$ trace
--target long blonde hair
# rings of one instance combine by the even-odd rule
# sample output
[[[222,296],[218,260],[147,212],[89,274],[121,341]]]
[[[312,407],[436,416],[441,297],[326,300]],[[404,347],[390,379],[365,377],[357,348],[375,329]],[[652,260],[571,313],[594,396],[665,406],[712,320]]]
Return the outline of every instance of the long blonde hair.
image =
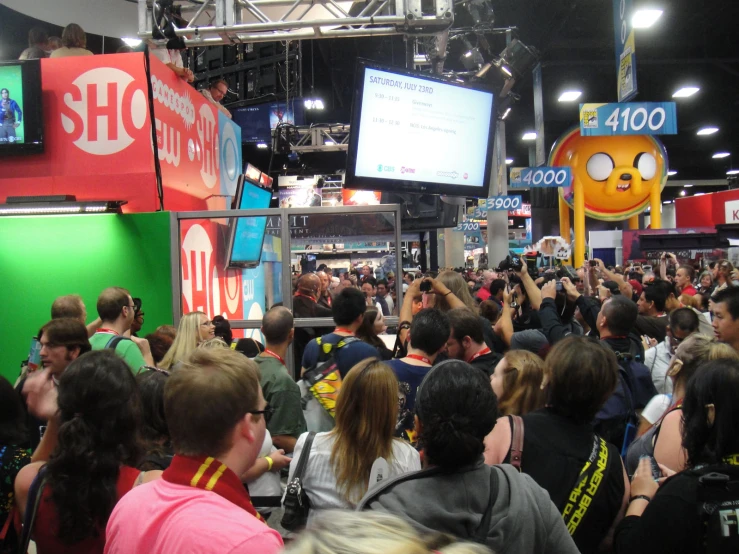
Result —
[[[344,378],[336,404],[335,427],[331,432],[335,438],[331,453],[330,462],[336,477],[338,490],[344,499],[351,503],[357,503],[367,491],[371,467],[377,458],[382,457],[391,463],[393,438],[398,412],[398,380],[390,367],[375,359],[367,359],[354,366]]]
[[[524,350],[509,350],[504,357],[506,364],[503,381],[504,391],[498,401],[498,408],[501,415],[522,415],[544,407],[546,395],[542,387],[544,375],[544,361],[537,355]]]
[[[452,270],[445,270],[438,275],[437,280],[444,284],[448,289],[472,311],[476,314],[479,314],[479,309],[477,303],[472,296],[470,292],[469,287],[460,274]],[[451,308],[443,296],[437,296],[435,307],[444,312],[449,311]]]
[[[205,314],[199,311],[195,311],[184,315],[180,321],[178,328],[176,337],[160,364],[159,368],[170,370],[177,363],[183,360],[196,349],[200,341],[200,316]]]

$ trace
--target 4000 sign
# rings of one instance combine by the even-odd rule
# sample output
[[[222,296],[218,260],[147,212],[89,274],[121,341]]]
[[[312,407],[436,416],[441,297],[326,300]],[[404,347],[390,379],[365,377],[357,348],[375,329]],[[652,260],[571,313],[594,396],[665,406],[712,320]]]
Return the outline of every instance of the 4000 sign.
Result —
[[[533,168],[512,168],[510,174],[510,185],[512,188],[533,187],[566,187],[571,185],[571,171],[570,167],[535,167]]]

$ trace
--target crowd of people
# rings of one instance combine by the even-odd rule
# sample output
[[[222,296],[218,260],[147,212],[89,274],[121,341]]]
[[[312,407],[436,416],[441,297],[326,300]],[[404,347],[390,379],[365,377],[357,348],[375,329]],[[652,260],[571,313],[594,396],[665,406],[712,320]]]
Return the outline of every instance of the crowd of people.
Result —
[[[335,277],[328,267],[296,277],[292,310],[276,304],[262,317],[261,340],[236,338],[226,319],[196,311],[183,315],[177,328],[165,324],[145,337],[138,337],[144,322],[143,301],[116,286],[101,291],[92,322],[79,295],[53,299],[50,320],[39,327],[37,361],[31,355],[15,385],[0,377],[0,553],[23,552],[31,539],[40,553],[241,552],[245,553],[444,552],[473,553],[736,552],[739,488],[739,352],[739,290],[731,264],[720,260],[701,274],[666,254],[656,274],[638,266],[608,267],[596,259],[577,269],[530,270],[519,259],[508,259],[500,270],[450,270],[418,276],[403,274],[401,303],[395,279],[376,281],[369,266]],[[333,326],[304,328],[295,318],[331,318]],[[389,342],[384,316],[399,315]],[[287,367],[292,344],[296,365]]]

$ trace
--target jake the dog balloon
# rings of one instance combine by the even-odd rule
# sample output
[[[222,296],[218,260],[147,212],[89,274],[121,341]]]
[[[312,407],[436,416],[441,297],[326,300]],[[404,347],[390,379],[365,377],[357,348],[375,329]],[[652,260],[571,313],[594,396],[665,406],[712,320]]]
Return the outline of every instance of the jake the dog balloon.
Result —
[[[597,219],[611,221],[629,220],[630,228],[638,229],[638,216],[649,205],[651,209],[651,228],[661,228],[661,192],[667,182],[668,158],[664,145],[653,136],[643,135],[588,137],[582,137],[578,126],[559,138],[554,144],[549,159],[548,166],[570,166],[573,178],[570,186],[560,188],[560,233],[568,241],[570,225],[569,206],[574,209],[575,253],[575,263],[577,267],[584,262],[585,242],[585,215]]]

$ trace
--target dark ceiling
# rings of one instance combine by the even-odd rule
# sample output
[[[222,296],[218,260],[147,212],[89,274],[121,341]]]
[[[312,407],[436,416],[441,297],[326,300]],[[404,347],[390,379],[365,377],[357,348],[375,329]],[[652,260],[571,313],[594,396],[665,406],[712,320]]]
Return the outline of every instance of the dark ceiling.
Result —
[[[671,169],[679,172],[671,180],[689,181],[725,179],[727,169],[739,166],[739,41],[736,34],[739,17],[739,0],[650,0],[649,5],[665,10],[663,15],[652,29],[637,30],[636,46],[639,94],[634,101],[670,101],[675,90],[687,84],[701,87],[700,92],[691,98],[678,100],[678,135],[662,137],[669,153]],[[559,104],[556,99],[563,90],[575,88],[583,91],[582,102],[613,102],[617,101],[612,0],[492,0],[496,27],[516,26],[515,35],[525,44],[535,47],[542,53],[546,151],[559,136],[578,121],[578,104]],[[317,41],[315,51],[316,89],[329,99],[326,121],[349,121],[354,63],[358,56],[403,66],[405,46],[402,37],[380,38]],[[513,89],[521,96],[507,120],[507,150],[515,165],[528,165],[528,145],[520,140],[524,132],[532,129],[534,122],[532,80],[527,77]],[[35,21],[0,5],[0,58],[16,57],[24,47],[26,32]],[[445,68],[453,70],[464,69],[458,61],[461,40],[450,49]],[[713,136],[699,137],[695,132],[704,125],[714,125],[721,130]],[[89,36],[89,47],[98,54],[104,46],[101,37]],[[498,52],[505,47],[504,36],[490,37],[492,51]],[[104,50],[113,51],[121,42],[106,37]],[[734,156],[716,161],[710,157],[717,151],[731,152]],[[689,193],[715,190],[694,187]],[[458,7],[458,24],[466,15]],[[680,191],[674,188],[667,195],[677,195]],[[636,8],[643,4],[639,0],[633,0]],[[306,65],[304,75],[311,75]]]

